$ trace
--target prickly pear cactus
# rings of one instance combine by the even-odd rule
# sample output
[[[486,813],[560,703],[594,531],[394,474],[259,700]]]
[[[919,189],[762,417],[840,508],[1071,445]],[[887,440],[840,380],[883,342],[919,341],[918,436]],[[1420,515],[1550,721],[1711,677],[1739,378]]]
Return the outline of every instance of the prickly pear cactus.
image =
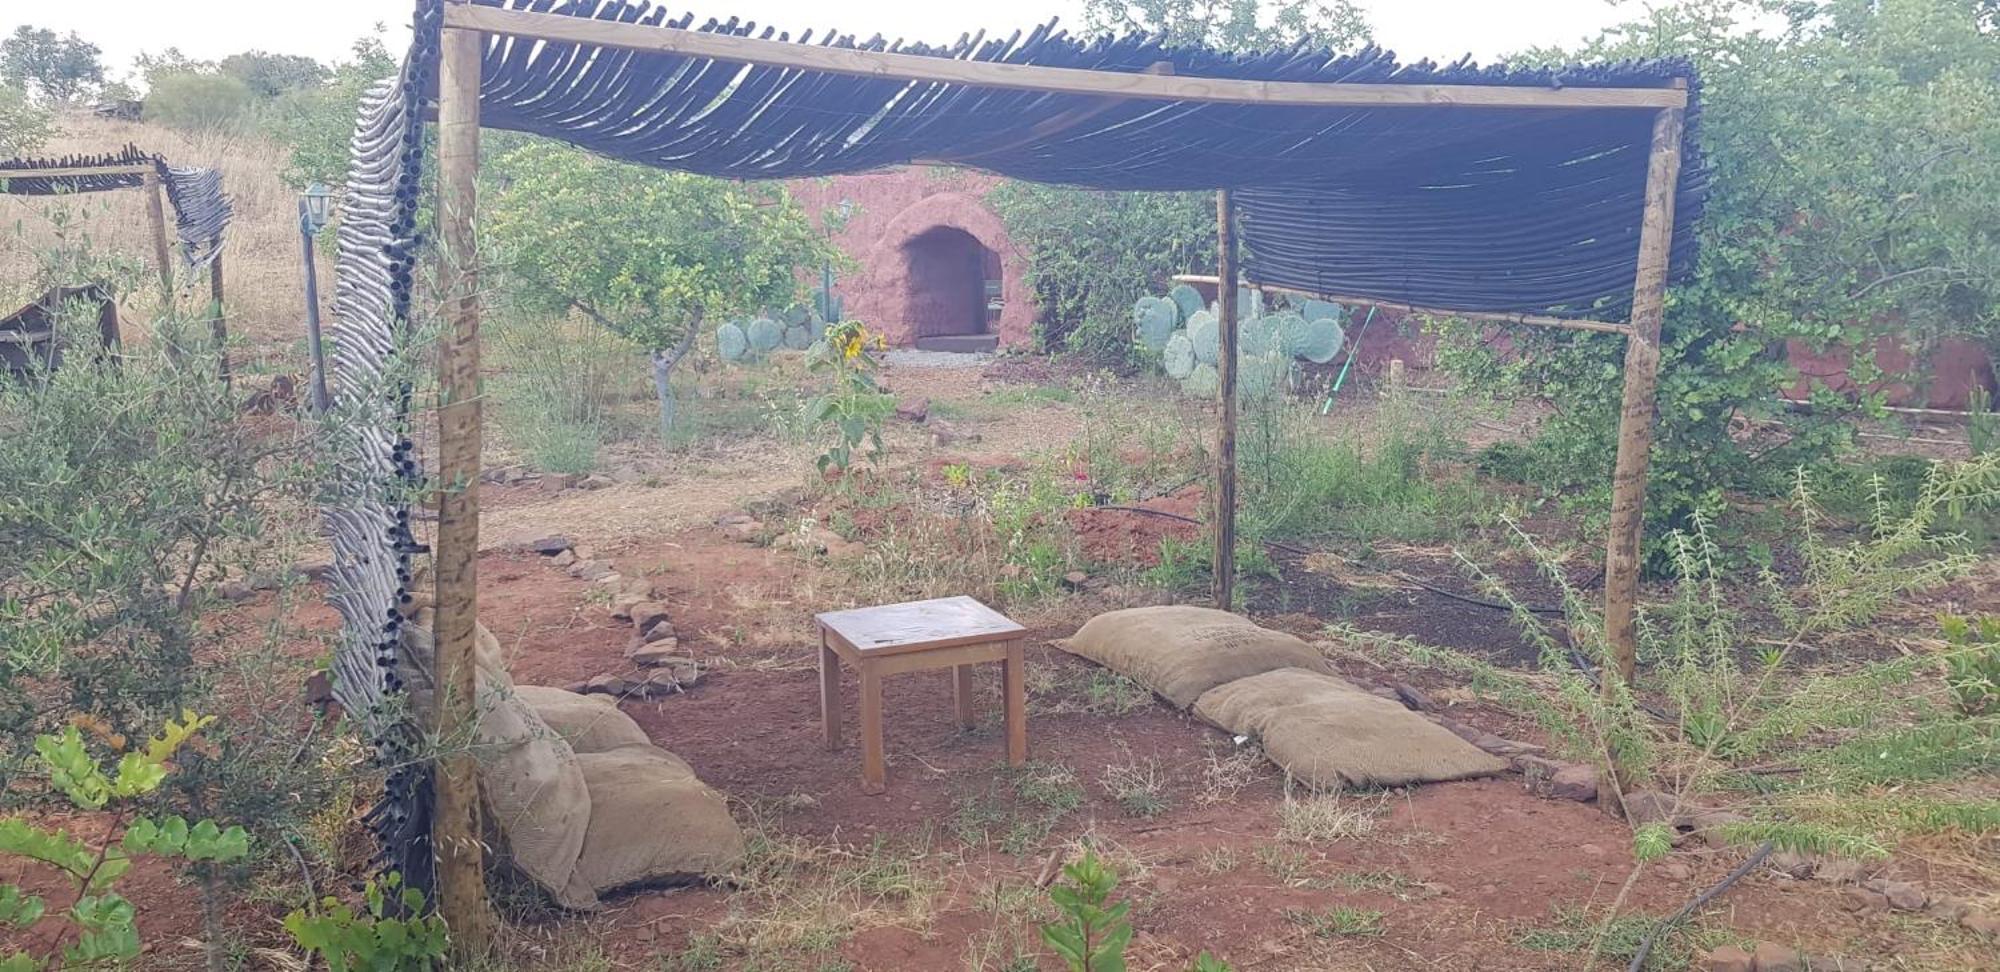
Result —
[[[814,340],[807,324],[788,325],[784,330],[783,343],[787,349],[801,351],[806,350]]]
[[[1188,377],[1182,381],[1182,389],[1190,396],[1209,399],[1214,399],[1218,396],[1220,387],[1219,374],[1214,364],[1204,362],[1196,365]]]
[[[1164,298],[1148,296],[1140,298],[1134,306],[1133,314],[1139,342],[1146,350],[1157,351],[1163,350],[1177,323],[1178,309],[1173,302]]]
[[[781,322],[788,327],[805,325],[810,318],[812,312],[811,308],[803,304],[794,304],[786,309],[781,316]]]
[[[743,326],[737,322],[726,322],[716,330],[717,351],[722,360],[729,362],[740,362],[748,355],[750,344]]]
[[[1186,331],[1178,330],[1173,333],[1166,342],[1163,352],[1163,366],[1166,374],[1176,380],[1187,379],[1196,366],[1197,362],[1194,346]]]
[[[760,353],[767,353],[777,348],[783,343],[784,329],[777,321],[767,317],[762,317],[750,322],[746,332],[752,349]]]
[[[822,323],[844,320],[844,299],[828,290],[823,289],[814,292],[812,298],[815,312]]]
[[[1208,311],[1199,311],[1188,322],[1187,333],[1198,361],[1214,367],[1219,358],[1219,323],[1215,315]]]
[[[1338,319],[1330,317],[1310,321],[1306,323],[1301,342],[1294,350],[1295,355],[1316,364],[1327,364],[1335,359],[1344,345],[1344,331]]]
[[[1197,289],[1187,283],[1178,283],[1169,291],[1168,297],[1176,306],[1178,313],[1178,323],[1185,324],[1197,313],[1205,309],[1205,302]]]

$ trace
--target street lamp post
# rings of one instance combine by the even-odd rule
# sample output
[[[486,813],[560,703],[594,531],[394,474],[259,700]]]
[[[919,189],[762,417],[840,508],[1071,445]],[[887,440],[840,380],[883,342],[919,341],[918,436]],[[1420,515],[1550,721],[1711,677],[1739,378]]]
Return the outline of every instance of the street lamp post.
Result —
[[[324,353],[321,336],[314,239],[318,231],[326,224],[330,212],[331,192],[322,184],[315,182],[308,187],[299,202],[299,221],[304,255],[307,326],[312,371],[310,392],[312,408],[316,414],[324,414],[330,405],[326,382]]]

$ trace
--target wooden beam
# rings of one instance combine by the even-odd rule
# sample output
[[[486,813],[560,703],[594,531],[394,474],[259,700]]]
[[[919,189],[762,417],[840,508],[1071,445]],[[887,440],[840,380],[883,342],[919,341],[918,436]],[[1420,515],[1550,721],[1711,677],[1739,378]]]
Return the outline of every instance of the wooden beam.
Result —
[[[126,164],[120,165],[53,168],[0,168],[0,180],[105,176],[157,174],[157,168],[151,164]]]
[[[444,25],[526,38],[880,79],[958,84],[981,87],[1155,100],[1270,105],[1384,107],[1407,106],[1455,106],[1501,108],[1598,108],[1621,109],[1683,107],[1687,92],[1678,88],[1543,88],[1495,85],[1322,83],[1222,79],[1011,64],[838,48],[482,6],[448,4]]]
[[[1656,393],[1666,285],[1670,262],[1683,123],[1682,109],[1660,111],[1654,123],[1646,185],[1631,323],[1626,347],[1623,393],[1613,481],[1611,519],[1606,556],[1605,605],[1606,637],[1616,674],[1629,686],[1636,668],[1636,611],[1650,446],[1656,414]],[[1615,686],[1609,670],[1601,680],[1608,694]]]
[[[1211,520],[1214,527],[1212,567],[1215,604],[1221,611],[1234,609],[1236,523],[1236,452],[1239,313],[1237,289],[1237,243],[1231,194],[1227,189],[1218,191],[1216,198],[1218,242],[1218,358],[1220,414],[1216,453],[1216,479]]]
[[[446,290],[446,326],[438,346],[439,419],[437,472],[441,485],[434,557],[436,579],[434,733],[443,747],[435,771],[435,815],[432,828],[439,910],[449,927],[454,955],[462,961],[484,959],[491,949],[495,919],[486,895],[477,761],[469,750],[478,720],[478,675],[474,659],[478,616],[477,566],[482,420],[479,383],[480,309],[475,222],[482,36],[467,30],[446,30],[441,41],[438,140],[439,177],[437,218],[443,245],[441,274]]]
[[[145,193],[148,219],[153,240],[157,267],[161,280],[163,309],[171,310],[174,297],[172,251],[167,230],[162,197],[164,190],[156,170],[149,168],[145,171],[142,186]]]
[[[226,387],[233,381],[227,346],[228,334],[224,301],[223,254],[220,250],[221,243],[219,239],[214,243],[217,248],[210,260],[211,331],[217,350],[219,376]]]
[[[1265,291],[1309,297],[1342,304],[1368,306],[1405,313],[1502,323],[1619,334],[1630,334],[1630,325],[1616,323],[1509,312],[1447,310],[1399,303],[1366,297],[1330,294],[1307,289],[1260,283],[1258,287]],[[1208,275],[1180,274],[1171,278],[1177,282],[1217,285],[1217,277]]]

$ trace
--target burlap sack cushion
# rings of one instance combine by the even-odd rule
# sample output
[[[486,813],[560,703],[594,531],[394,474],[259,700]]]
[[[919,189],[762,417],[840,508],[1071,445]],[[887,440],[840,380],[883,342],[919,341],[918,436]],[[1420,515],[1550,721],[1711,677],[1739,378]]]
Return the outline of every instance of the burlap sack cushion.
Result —
[[[701,782],[682,759],[657,747],[643,745],[578,756],[594,810],[577,865],[577,877],[601,894],[617,888],[718,875],[727,872],[742,857],[744,840],[721,795]]]
[[[548,727],[570,745],[578,755],[604,752],[628,746],[649,745],[650,740],[636,722],[618,708],[614,699],[604,695],[583,695],[552,687],[518,685],[514,692],[529,705]]]
[[[1101,614],[1086,623],[1072,638],[1057,642],[1058,646],[1131,678],[1184,710],[1202,694],[1218,685],[1281,668],[1329,671],[1324,659],[1306,643],[1289,634],[1265,629],[1238,615],[1210,608],[1171,605],[1125,609]]]
[[[1267,756],[1298,780],[1320,788],[1390,786],[1461,779],[1498,773],[1508,768],[1505,762],[1476,748],[1444,728],[1397,703],[1357,689],[1338,677],[1301,669],[1279,669],[1221,685],[1203,694],[1193,706],[1197,716],[1230,732],[1260,738]]]

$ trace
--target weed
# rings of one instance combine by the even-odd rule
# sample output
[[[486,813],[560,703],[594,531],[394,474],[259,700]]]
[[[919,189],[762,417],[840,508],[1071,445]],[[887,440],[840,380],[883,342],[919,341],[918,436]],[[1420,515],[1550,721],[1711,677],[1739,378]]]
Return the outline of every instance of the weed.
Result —
[[[1414,880],[1396,872],[1386,871],[1362,871],[1358,872],[1344,872],[1331,878],[1328,883],[1333,886],[1352,891],[1371,891],[1385,894],[1404,902],[1434,897],[1438,890],[1432,885]]]
[[[1139,818],[1151,818],[1159,815],[1168,809],[1165,781],[1161,774],[1157,758],[1149,758],[1144,761],[1108,766],[1100,780],[1100,787],[1117,802],[1127,815]]]
[[[1311,860],[1305,852],[1279,844],[1259,844],[1253,851],[1253,858],[1275,879],[1286,886],[1301,887],[1307,883],[1310,876]]]
[[[1197,866],[1204,874],[1220,874],[1232,872],[1240,866],[1240,860],[1236,848],[1229,846],[1218,846],[1203,849],[1197,856]]]
[[[1560,952],[1572,956],[1595,955],[1607,965],[1623,969],[1636,954],[1641,943],[1659,922],[1645,915],[1629,914],[1606,918],[1581,907],[1559,906],[1555,911],[1553,924],[1522,931],[1514,940],[1520,947],[1540,951]],[[1644,968],[1651,972],[1661,972],[1687,968],[1691,955],[1691,927],[1683,923],[1658,940]]]
[[[1296,796],[1288,792],[1279,809],[1279,839],[1293,842],[1316,843],[1350,839],[1365,839],[1375,834],[1379,818],[1386,809],[1386,796],[1369,799],[1353,799],[1338,793],[1312,794]]]
[[[1211,744],[1207,750],[1203,771],[1203,788],[1198,800],[1205,804],[1224,802],[1232,799],[1264,773],[1265,759],[1261,747],[1252,743],[1230,748],[1225,755],[1218,753],[1218,746]]]
[[[1301,909],[1287,909],[1283,914],[1287,921],[1304,929],[1316,937],[1324,939],[1347,937],[1377,937],[1385,932],[1382,912],[1339,905],[1320,911],[1309,911]]]

